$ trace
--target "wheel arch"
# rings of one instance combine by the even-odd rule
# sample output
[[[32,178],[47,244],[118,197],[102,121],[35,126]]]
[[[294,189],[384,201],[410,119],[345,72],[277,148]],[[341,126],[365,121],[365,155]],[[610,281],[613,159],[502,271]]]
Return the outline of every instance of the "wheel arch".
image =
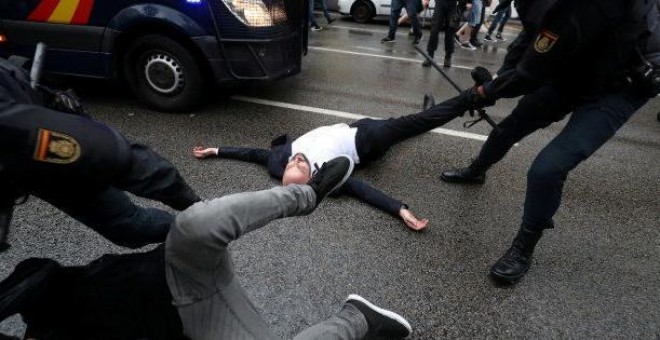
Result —
[[[123,80],[124,55],[134,41],[143,36],[150,35],[162,35],[174,40],[188,50],[203,69],[205,75],[213,74],[207,58],[198,45],[193,41],[194,37],[216,35],[205,31],[191,18],[173,9],[158,5],[137,5],[126,8],[114,16],[108,25],[107,30],[117,34],[105,34],[103,43],[105,47],[104,50],[111,51],[113,57],[113,77]]]

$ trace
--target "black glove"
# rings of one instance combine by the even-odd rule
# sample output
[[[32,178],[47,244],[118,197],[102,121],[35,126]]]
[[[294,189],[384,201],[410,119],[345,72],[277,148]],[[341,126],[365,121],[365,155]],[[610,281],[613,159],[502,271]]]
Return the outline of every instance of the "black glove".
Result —
[[[462,92],[459,96],[462,98],[465,105],[468,110],[477,110],[481,109],[485,107],[492,106],[496,103],[494,100],[488,98],[481,93],[483,93],[482,86],[480,85],[478,86],[474,86]]]

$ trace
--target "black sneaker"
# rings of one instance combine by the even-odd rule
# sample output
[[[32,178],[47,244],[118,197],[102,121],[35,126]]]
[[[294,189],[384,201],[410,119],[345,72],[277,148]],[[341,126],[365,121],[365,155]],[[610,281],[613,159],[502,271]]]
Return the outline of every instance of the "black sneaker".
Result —
[[[420,43],[423,37],[423,34],[421,33],[417,36],[416,36],[413,42],[413,45],[416,45]]]
[[[470,44],[475,47],[478,48],[482,47],[483,45],[482,43],[475,39],[474,40],[470,40]]]
[[[374,305],[359,295],[352,294],[347,298],[346,302],[356,307],[364,316],[368,324],[368,332],[366,337],[379,337],[399,339],[407,338],[412,332],[412,328],[407,320],[401,316],[391,311],[380,308]]]
[[[316,206],[328,195],[343,185],[350,176],[354,167],[354,163],[352,159],[346,156],[340,156],[324,163],[321,168],[317,171],[307,184],[313,188],[316,193]]]
[[[503,34],[499,33],[496,35],[496,39],[500,41],[506,41],[506,39],[501,35]]]
[[[496,40],[492,38],[490,34],[487,34],[484,38],[484,40],[489,42],[493,42]]]
[[[432,65],[430,60],[429,59],[425,59],[422,64],[423,67],[431,67],[431,65]]]
[[[381,43],[391,43],[395,42],[395,38],[394,37],[390,37],[388,36],[384,38],[381,41]]]
[[[451,67],[451,64],[452,56],[448,54],[448,55],[445,56],[443,64],[444,67],[447,68]]]

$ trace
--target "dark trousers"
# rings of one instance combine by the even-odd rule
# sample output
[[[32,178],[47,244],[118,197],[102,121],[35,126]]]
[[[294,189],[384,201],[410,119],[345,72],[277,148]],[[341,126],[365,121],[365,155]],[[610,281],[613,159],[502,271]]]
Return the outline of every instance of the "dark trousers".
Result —
[[[182,326],[165,279],[164,250],[162,246],[148,252],[116,255],[105,255],[84,266],[64,267],[52,259],[32,258],[20,262],[11,274],[0,283],[0,321],[19,312],[27,327],[26,338],[45,339],[183,339]]]
[[[83,188],[72,192],[46,191],[34,194],[97,232],[115,244],[132,248],[136,248],[153,243],[164,242],[175,216],[162,209],[138,207],[123,191],[129,192],[137,196],[157,200],[177,210],[183,210],[196,202],[200,199],[183,179],[174,165],[144,145],[131,144],[131,165],[129,171],[105,189],[88,191]]]
[[[394,145],[406,139],[426,132],[443,125],[464,113],[466,109],[460,97],[454,97],[435,106],[425,111],[401,117],[382,120],[370,119],[370,118],[358,120],[350,125],[357,128],[356,141],[356,149],[362,165],[364,165],[380,158]]]
[[[489,167],[502,159],[513,145],[531,133],[562,119],[569,113],[574,112],[564,128],[537,156],[530,168],[527,177],[527,188],[522,222],[528,229],[539,230],[554,227],[552,219],[560,205],[564,182],[569,172],[584,160],[588,158],[615,134],[618,129],[641,107],[648,101],[646,97],[629,89],[605,93],[585,99],[574,98],[553,86],[546,86],[529,95],[524,96],[512,113],[499,124],[500,132],[492,131],[475,162],[485,167]]]
[[[440,31],[445,31],[444,36],[444,46],[446,55],[450,55],[454,53],[454,36],[458,28],[460,19],[460,15],[455,1],[446,1],[437,1],[431,21],[431,31],[428,43],[427,44],[427,51],[430,56],[433,56],[435,51],[437,50]]]
[[[394,38],[398,27],[398,20],[400,16],[402,8],[405,6],[407,14],[408,14],[411,26],[416,37],[422,35],[421,26],[418,19],[417,13],[417,9],[416,0],[391,0],[391,12],[389,20],[389,28],[388,37]]]

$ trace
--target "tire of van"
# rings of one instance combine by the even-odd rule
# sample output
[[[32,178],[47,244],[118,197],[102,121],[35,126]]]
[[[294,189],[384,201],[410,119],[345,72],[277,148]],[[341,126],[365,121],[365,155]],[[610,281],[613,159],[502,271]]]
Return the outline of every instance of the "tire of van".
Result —
[[[130,88],[138,98],[150,106],[160,111],[173,112],[189,111],[201,102],[205,92],[205,82],[200,69],[192,53],[175,40],[162,35],[145,35],[134,40],[124,54],[123,63],[124,76]]]
[[[360,0],[355,2],[351,9],[351,15],[354,20],[359,23],[365,23],[375,16],[375,14],[370,5],[367,1]]]

